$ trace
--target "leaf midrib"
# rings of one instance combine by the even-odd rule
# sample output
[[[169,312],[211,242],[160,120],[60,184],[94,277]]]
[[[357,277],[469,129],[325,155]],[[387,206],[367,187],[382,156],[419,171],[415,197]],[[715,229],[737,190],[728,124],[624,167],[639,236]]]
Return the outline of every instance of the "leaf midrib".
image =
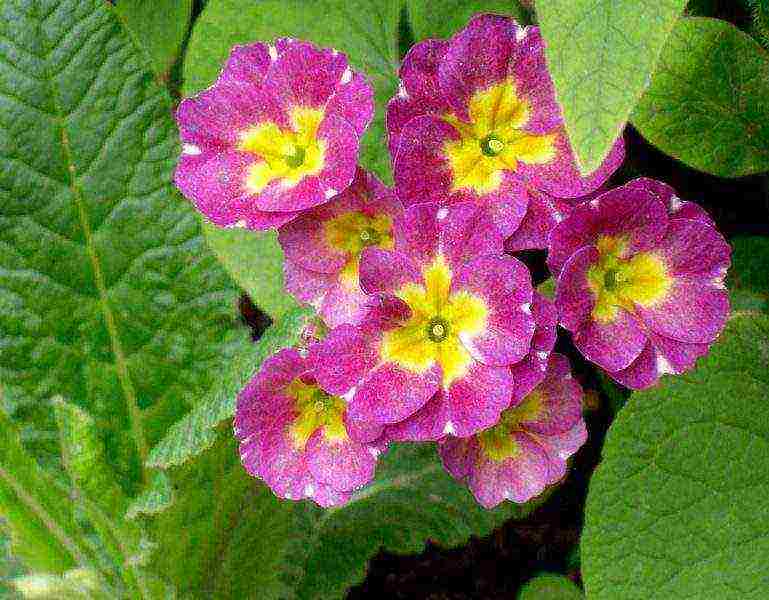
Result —
[[[63,111],[61,101],[49,68],[47,55],[42,61],[45,76],[54,110],[53,116],[59,129],[63,153],[66,164],[70,189],[77,208],[86,248],[91,264],[98,293],[98,300],[108,333],[120,384],[124,394],[133,441],[140,458],[142,479],[146,484],[147,476],[145,464],[148,453],[148,448],[137,397],[128,369],[127,362],[118,333],[116,321],[108,300],[108,292],[95,243],[83,196],[83,191],[78,181],[77,169],[70,146],[66,123],[67,114]]]

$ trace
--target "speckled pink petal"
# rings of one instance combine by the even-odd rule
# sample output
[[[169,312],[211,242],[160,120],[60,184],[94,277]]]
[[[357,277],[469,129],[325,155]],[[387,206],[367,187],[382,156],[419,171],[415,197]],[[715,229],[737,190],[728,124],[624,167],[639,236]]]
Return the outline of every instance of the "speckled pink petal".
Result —
[[[423,373],[414,373],[403,369],[393,363],[384,363],[370,371],[364,380],[358,385],[354,396],[348,405],[348,411],[352,419],[380,424],[396,423],[415,413],[431,398],[440,387],[441,377],[440,367],[435,365]]]
[[[394,223],[395,249],[400,253],[408,256],[415,265],[429,264],[439,251],[440,235],[440,223],[438,219],[439,205],[433,202],[409,206]]]
[[[329,327],[335,327],[344,323],[359,324],[367,315],[369,297],[358,288],[349,287],[343,283],[337,283],[328,290],[323,299],[318,313]]]
[[[556,341],[556,328],[558,316],[554,303],[537,292],[533,292],[532,313],[535,323],[535,329],[529,354],[522,360],[511,366],[511,372],[514,382],[511,405],[516,405],[544,379],[550,356]]]
[[[529,164],[520,160],[516,173],[532,187],[556,197],[565,198],[574,198],[587,195],[603,185],[607,180],[619,167],[624,159],[624,143],[621,136],[613,145],[608,155],[595,171],[586,176],[581,175],[577,166],[576,159],[565,132],[562,128],[557,133],[555,140],[555,157],[549,162],[542,164]]]
[[[494,367],[475,362],[470,365],[467,375],[454,381],[444,395],[444,400],[447,405],[446,415],[448,419],[443,428],[443,433],[466,437],[497,424],[502,411],[509,406],[514,382],[508,367]]]
[[[587,442],[588,434],[584,420],[580,419],[569,431],[554,436],[537,436],[536,440],[548,456],[548,485],[559,482],[566,474],[568,459]]]
[[[392,441],[404,441],[417,442],[438,440],[446,435],[444,430],[447,423],[450,419],[448,413],[449,407],[443,391],[439,390],[422,408],[409,417],[397,423],[387,426],[385,436]]]
[[[474,16],[465,28],[452,38],[438,68],[438,78],[441,93],[459,118],[469,119],[468,108],[469,101],[473,94],[505,79],[508,73],[508,64],[515,51],[517,44],[516,36],[521,28],[511,18],[487,14]]]
[[[336,275],[344,266],[347,260],[346,253],[329,245],[324,227],[325,223],[339,212],[334,205],[337,200],[332,200],[329,204],[325,204],[303,212],[299,217],[278,230],[278,239],[286,260],[300,266],[304,269],[326,274]]]
[[[731,248],[724,238],[715,228],[700,221],[676,219],[670,222],[666,233],[655,252],[663,259],[669,275],[676,277],[683,277],[722,282],[730,263]]]
[[[516,456],[497,462],[482,455],[471,472],[469,478],[469,487],[480,504],[486,508],[492,508],[507,499],[517,503],[525,503],[545,490],[549,479],[549,463],[547,453],[529,436],[520,432],[511,433],[520,451]]]
[[[569,331],[575,332],[579,330],[583,324],[591,319],[596,300],[595,295],[589,287],[587,275],[589,268],[599,260],[599,252],[591,245],[582,248],[569,258],[559,275],[556,284],[555,303],[560,315],[560,324]]]
[[[367,446],[350,440],[332,441],[327,440],[322,430],[318,429],[309,439],[306,446],[307,464],[310,472],[315,479],[339,491],[350,491],[361,487],[373,479],[376,463],[376,457]]]
[[[461,342],[476,359],[489,365],[510,365],[521,360],[529,351],[535,326],[531,308],[533,290],[530,275],[526,266],[515,258],[504,256],[482,256],[468,262],[453,278],[451,286],[452,293],[462,290],[468,291],[484,300],[488,310],[485,330],[471,338],[460,334]]]
[[[250,392],[258,390],[265,392],[277,392],[289,385],[295,378],[303,376],[309,373],[311,366],[294,348],[287,348],[279,351],[265,360],[259,369],[241,393],[241,396],[247,397]]]
[[[298,300],[311,305],[319,310],[323,304],[324,299],[331,289],[337,285],[335,274],[321,273],[302,268],[291,261],[284,261],[283,265],[285,289]]]
[[[635,318],[620,307],[616,319],[612,322],[604,324],[592,320],[585,322],[581,328],[574,333],[573,337],[575,345],[586,358],[610,372],[618,371],[627,367],[640,355],[646,344],[646,334]]]
[[[272,212],[298,212],[325,202],[322,184],[317,176],[309,176],[303,178],[295,185],[289,187],[283,178],[272,180],[259,194],[252,197],[254,206],[261,211]]]
[[[657,383],[661,374],[658,368],[656,358],[656,353],[650,341],[647,343],[640,355],[626,368],[609,374],[615,380],[622,385],[631,389],[639,390],[649,388]]]
[[[222,84],[244,84],[252,86],[259,86],[263,81],[271,62],[269,51],[267,44],[260,42],[246,45],[237,45],[233,47],[221,73],[218,78],[217,83]]]
[[[316,483],[312,500],[317,504],[323,508],[329,508],[346,504],[351,498],[351,492],[342,492],[335,490],[329,486],[324,484]]]
[[[564,356],[556,353],[552,353],[549,360],[548,369],[545,379],[537,388],[542,398],[539,411],[535,418],[521,422],[521,427],[530,432],[546,436],[564,433],[572,428],[582,418],[582,388],[571,376],[568,359]]]
[[[607,192],[589,201],[577,205],[565,219],[556,225],[551,234],[547,265],[556,276],[568,259],[578,250],[587,245],[593,245],[600,235],[615,236],[626,236],[628,240],[626,255],[632,255],[639,251],[651,250],[655,247],[666,231],[668,223],[667,208],[657,197],[636,186],[627,185]]]
[[[379,359],[375,341],[358,327],[346,323],[331,330],[323,340],[310,348],[308,362],[312,367],[319,385],[330,394],[339,395],[344,395],[357,385],[377,363]]]
[[[385,426],[365,420],[356,419],[352,418],[348,412],[345,412],[344,421],[346,428],[348,434],[353,441],[360,443],[368,444],[372,446],[378,446],[380,441],[388,442],[389,438],[384,435]]]
[[[311,43],[287,38],[277,39],[275,45],[277,55],[264,81],[264,88],[286,108],[295,106],[324,107],[334,93],[348,65],[347,57],[329,48],[319,48]]]
[[[362,290],[368,294],[383,292],[393,293],[407,283],[420,283],[423,277],[417,265],[405,255],[398,252],[385,250],[373,247],[368,247],[360,254],[359,279]]]
[[[714,341],[725,325],[729,312],[729,299],[728,292],[720,282],[702,281],[680,278],[674,280],[672,287],[661,301],[651,307],[636,306],[636,311],[640,319],[653,331],[662,336],[689,343],[708,343]]]
[[[464,481],[470,474],[475,464],[478,454],[478,444],[476,436],[465,438],[460,438],[453,436],[447,436],[438,442],[438,452],[444,467],[451,476],[460,481]]]
[[[374,115],[374,100],[373,87],[362,73],[350,72],[349,76],[343,73],[335,90],[326,107],[326,115],[332,115],[337,116],[349,122],[359,137],[364,134]]]
[[[455,271],[461,269],[464,264],[478,256],[487,255],[501,255],[503,251],[503,237],[496,228],[494,222],[488,212],[476,203],[468,202],[454,203],[437,214],[438,219],[440,252],[446,258],[449,265]]]
[[[548,247],[551,230],[570,213],[573,206],[570,202],[550,196],[542,192],[527,188],[526,192],[529,198],[528,206],[524,217],[518,226],[505,242],[505,251],[510,252],[532,249],[544,249]]]

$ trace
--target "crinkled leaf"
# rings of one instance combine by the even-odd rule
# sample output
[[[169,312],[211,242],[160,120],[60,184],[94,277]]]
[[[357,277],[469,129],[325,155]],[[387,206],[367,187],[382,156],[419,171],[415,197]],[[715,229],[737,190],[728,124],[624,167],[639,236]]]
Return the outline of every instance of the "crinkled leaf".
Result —
[[[582,171],[587,174],[599,166],[620,133],[648,82],[663,46],[687,0],[537,0],[536,11],[546,44],[546,55],[555,86],[557,97],[562,106],[567,131]]]
[[[538,575],[526,583],[521,589],[518,596],[518,600],[582,600],[584,596],[580,589],[569,579],[561,575],[550,573],[546,573]]]
[[[155,474],[149,487],[136,498],[131,503],[126,513],[126,518],[130,520],[134,519],[140,515],[151,515],[159,513],[163,511],[173,503],[173,489],[170,479],[166,473],[161,471]]]
[[[397,446],[383,457],[374,483],[357,494],[348,505],[325,511],[308,502],[279,501],[266,487],[246,475],[239,463],[230,437],[222,449],[218,447],[173,473],[180,490],[178,503],[156,518],[165,551],[158,559],[162,572],[180,585],[180,593],[195,597],[241,598],[258,589],[260,600],[291,598],[314,600],[343,598],[345,590],[363,580],[368,560],[381,548],[400,553],[421,551],[428,538],[445,547],[461,545],[472,535],[485,535],[511,517],[523,517],[533,507],[508,504],[491,512],[480,508],[465,487],[458,485],[444,471],[431,444]]]
[[[258,232],[237,228],[223,229],[205,222],[203,228],[208,244],[211,249],[236,282],[241,286],[255,304],[274,319],[281,317],[287,310],[297,307],[297,302],[284,290],[283,253],[274,231]]]
[[[109,459],[126,491],[135,490],[145,452],[216,378],[218,370],[246,339],[246,332],[235,330],[234,302],[238,292],[206,248],[195,213],[176,192],[170,178],[180,149],[168,95],[155,81],[114,12],[101,0],[17,0],[0,3],[0,298],[0,374],[6,387],[6,403],[17,421],[45,433],[26,440],[38,452],[56,454],[56,430],[44,401],[57,393],[87,409],[95,419]]]
[[[769,312],[769,238],[755,236],[749,237],[745,236],[731,239],[732,251],[732,267],[729,272],[727,285],[731,293],[732,310],[757,310]]]
[[[694,168],[725,177],[734,177],[769,170],[769,54],[752,38],[725,21],[694,17],[681,19],[674,29],[662,53],[650,85],[633,112],[632,120],[643,136],[666,153]]]
[[[514,18],[520,23],[527,23],[528,15],[515,0],[475,0],[471,1],[459,0],[407,0],[407,4],[411,26],[416,40],[431,38],[449,38],[465,26],[470,18],[477,13],[492,13],[510,16]]]
[[[161,80],[167,80],[171,68],[178,57],[188,28],[192,9],[192,0],[118,0],[114,9],[140,47],[145,49],[156,73]]]
[[[749,313],[733,316],[720,341],[692,373],[664,379],[658,388],[634,393],[608,433],[601,463],[592,478],[586,508],[586,524],[581,543],[583,576],[588,597],[596,600],[665,598],[758,600],[765,598],[769,583],[766,566],[769,561],[769,404],[765,399],[769,378],[769,317]]]
[[[279,322],[269,327],[256,344],[250,344],[231,360],[226,370],[220,376],[218,382],[207,395],[193,410],[170,428],[164,439],[154,447],[146,464],[152,467],[166,468],[182,464],[211,446],[217,439],[216,427],[224,421],[233,417],[236,404],[237,395],[265,359],[279,350],[297,343],[302,331],[313,314],[309,309],[298,308],[288,312]]]
[[[18,431],[0,410],[0,516],[11,534],[10,549],[15,557],[22,559],[30,568],[53,573],[61,573],[79,564],[87,563],[92,557],[88,547],[84,542],[82,533],[74,520],[69,499],[65,490],[60,489],[42,470],[21,445]]]

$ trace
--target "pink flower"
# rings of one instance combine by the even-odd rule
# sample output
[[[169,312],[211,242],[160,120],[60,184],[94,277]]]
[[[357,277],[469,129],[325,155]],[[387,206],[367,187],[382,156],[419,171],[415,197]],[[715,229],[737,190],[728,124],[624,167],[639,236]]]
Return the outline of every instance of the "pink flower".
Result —
[[[342,325],[332,330],[323,342],[314,348],[315,375],[326,389],[349,398],[348,413],[351,421],[370,426],[364,441],[375,439],[387,425],[401,422],[415,414],[440,391],[439,421],[428,424],[442,433],[469,435],[496,422],[501,411],[510,403],[514,384],[510,367],[529,354],[536,323],[532,314],[533,292],[529,272],[517,259],[501,254],[502,239],[486,212],[473,203],[459,203],[446,210],[432,204],[413,206],[395,226],[395,250],[368,248],[361,255],[360,280],[363,291],[371,295],[368,312],[357,326]]]
[[[603,164],[591,176],[581,177],[564,129],[563,120],[543,54],[543,41],[537,27],[521,27],[511,18],[480,14],[450,40],[426,40],[415,45],[406,56],[400,70],[401,88],[388,105],[387,122],[397,193],[406,206],[427,201],[449,204],[458,201],[471,201],[486,207],[502,235],[509,238],[507,249],[546,248],[551,228],[573,207],[573,199],[587,195],[600,187],[619,166],[625,154],[621,137]]]
[[[287,289],[299,300],[313,305],[327,324],[332,327],[344,323],[356,323],[364,313],[366,296],[359,287],[359,264],[361,252],[367,247],[394,248],[393,235],[394,222],[402,216],[402,207],[390,191],[373,175],[359,169],[352,186],[328,203],[304,212],[300,217],[279,228],[278,237],[285,255],[284,269]]]
[[[285,349],[270,357],[239,396],[235,420],[235,433],[240,442],[240,455],[244,466],[250,474],[263,480],[281,498],[296,500],[309,497],[322,506],[342,505],[349,499],[352,491],[366,484],[373,478],[376,459],[383,447],[376,444],[362,444],[351,440],[346,423],[346,401],[329,393],[317,383],[310,363],[294,349]]]
[[[462,438],[450,436],[439,442],[439,451],[445,467],[457,480],[465,481],[480,504],[487,508],[492,508],[506,499],[522,504],[541,493],[546,487],[559,481],[566,473],[567,459],[579,449],[588,437],[581,411],[582,389],[571,377],[568,359],[555,353],[550,356],[545,379],[525,397],[503,412],[498,424],[470,437]]]
[[[729,266],[731,249],[705,212],[695,204],[679,200],[671,188],[660,182],[641,178],[576,207],[569,217],[557,225],[551,236],[548,265],[557,278],[556,301],[562,326],[572,332],[575,345],[589,359],[604,369],[617,381],[630,388],[641,389],[655,384],[663,373],[681,373],[693,367],[696,359],[706,353],[723,328],[729,313],[729,301],[724,279]]]
[[[355,173],[360,137],[373,117],[373,92],[362,76],[349,68],[346,56],[330,49],[320,49],[309,43],[283,38],[271,46],[262,43],[235,47],[218,79],[210,88],[181,103],[176,115],[183,143],[183,151],[175,176],[176,185],[210,221],[221,226],[241,225],[253,229],[265,229],[289,222],[304,210],[322,204],[349,186]]]

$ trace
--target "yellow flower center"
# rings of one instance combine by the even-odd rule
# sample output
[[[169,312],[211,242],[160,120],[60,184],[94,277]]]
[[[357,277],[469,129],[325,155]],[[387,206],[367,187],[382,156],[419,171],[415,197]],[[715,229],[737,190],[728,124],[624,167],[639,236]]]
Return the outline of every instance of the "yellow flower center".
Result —
[[[555,134],[537,135],[524,132],[523,128],[530,119],[530,108],[528,102],[519,98],[513,81],[507,80],[474,94],[469,103],[470,123],[461,121],[451,114],[444,115],[444,120],[451,124],[460,135],[459,139],[446,142],[444,151],[448,158],[453,177],[452,190],[471,189],[481,195],[498,190],[504,170],[516,171],[519,161],[530,164],[543,164],[552,160],[555,155]]]
[[[298,415],[289,428],[289,433],[295,448],[299,450],[303,450],[308,440],[319,428],[323,428],[323,433],[326,439],[332,443],[347,440],[347,434],[343,419],[345,404],[344,400],[338,397],[330,395],[316,385],[303,382],[299,379],[295,379],[288,387],[286,393],[295,400],[295,408]]]
[[[543,397],[540,391],[535,388],[518,406],[504,410],[497,425],[481,432],[478,437],[482,451],[489,459],[498,462],[514,457],[520,452],[520,448],[512,437],[512,433],[520,428],[520,423],[536,420],[541,413],[543,406]]]
[[[241,133],[237,149],[257,155],[262,161],[253,164],[249,169],[246,179],[246,187],[252,193],[257,194],[264,190],[270,183],[278,179],[282,179],[284,187],[291,188],[301,181],[305,176],[318,174],[323,168],[325,152],[325,141],[317,139],[317,132],[324,116],[323,110],[304,107],[295,107],[291,112],[291,121],[292,129],[282,129],[275,123],[267,122],[248,128]]]
[[[324,226],[324,233],[326,240],[330,247],[347,254],[347,260],[340,276],[342,282],[351,288],[358,289],[359,263],[360,255],[363,249],[370,246],[376,246],[386,249],[394,248],[392,234],[392,220],[390,216],[383,214],[369,216],[359,211],[349,211],[327,221]]]
[[[635,306],[650,307],[666,296],[671,286],[672,279],[668,274],[664,262],[652,252],[641,252],[627,259],[622,257],[628,241],[620,237],[603,236],[596,242],[600,255],[599,261],[588,269],[587,275],[588,285],[595,296],[596,303],[591,316],[600,323],[610,323],[618,317],[620,307],[632,313]]]
[[[465,291],[450,293],[452,273],[443,256],[439,254],[434,261],[423,270],[424,285],[410,283],[403,286],[396,294],[411,308],[411,318],[400,327],[386,332],[383,339],[380,352],[383,361],[395,363],[407,370],[418,373],[425,372],[437,363],[442,368],[444,388],[448,388],[452,382],[464,376],[472,361],[472,357],[464,346],[460,338],[470,339],[485,330],[489,309],[480,297]]]

